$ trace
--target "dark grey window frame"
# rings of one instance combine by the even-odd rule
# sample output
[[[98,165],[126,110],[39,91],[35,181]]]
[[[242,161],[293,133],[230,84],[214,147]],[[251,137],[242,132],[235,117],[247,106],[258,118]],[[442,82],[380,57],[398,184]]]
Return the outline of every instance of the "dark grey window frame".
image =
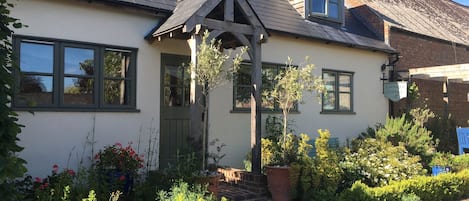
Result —
[[[356,114],[354,111],[354,77],[355,73],[350,71],[346,71],[329,69],[322,69],[322,71],[321,75],[324,80],[324,73],[335,73],[335,83],[334,94],[336,98],[334,102],[336,108],[332,110],[328,109],[324,109],[324,95],[321,95],[322,100],[321,103],[321,114]],[[350,81],[350,110],[341,110],[339,105],[340,101],[340,91],[339,89],[340,85],[339,80],[340,82],[339,76],[341,75],[349,75],[351,80]]]
[[[51,38],[20,35],[13,35],[13,50],[15,57],[15,62],[19,65],[20,46],[22,42],[26,42],[42,44],[49,44],[53,45],[53,73],[51,74],[53,78],[52,90],[53,96],[52,104],[42,105],[18,105],[16,95],[19,91],[20,77],[23,74],[32,74],[36,75],[41,73],[20,72],[18,68],[13,71],[15,80],[15,95],[12,100],[12,109],[19,111],[55,111],[59,112],[63,111],[78,112],[140,112],[136,109],[137,71],[137,57],[138,49],[129,47],[77,41]],[[63,100],[64,89],[63,84],[65,75],[63,63],[65,47],[93,49],[95,52],[94,57],[95,71],[94,75],[90,76],[94,79],[93,99],[94,104],[86,105],[73,105],[65,104]],[[104,54],[106,50],[119,50],[125,52],[129,52],[131,56],[129,66],[128,77],[122,79],[130,86],[128,88],[129,92],[127,95],[128,105],[113,105],[104,103],[104,82],[105,78],[104,71]]]
[[[233,92],[232,113],[248,113],[251,111],[250,108],[240,108],[236,107],[236,88],[239,87],[251,88],[252,87],[249,83],[249,85],[238,85],[236,82],[236,76],[238,75],[235,75],[235,79],[233,81]],[[277,70],[277,76],[280,71],[280,69],[285,68],[285,64],[274,63],[268,62],[262,62],[262,68],[276,68]],[[277,103],[274,103],[274,109],[265,108],[261,108],[261,110],[265,113],[280,113],[282,112]],[[299,103],[295,103],[294,108],[292,108],[291,113],[299,113],[298,104]],[[245,65],[252,66],[252,63],[249,61],[243,61],[242,65]],[[262,89],[265,89],[263,83]]]
[[[334,18],[329,16],[328,12],[329,0],[325,0],[326,11],[323,13],[313,12],[311,9],[312,1],[314,0],[305,0],[305,8],[306,16],[309,18],[316,18],[329,21],[341,23],[344,21],[344,16],[345,8],[344,4],[345,0],[337,0],[338,2],[338,18]]]

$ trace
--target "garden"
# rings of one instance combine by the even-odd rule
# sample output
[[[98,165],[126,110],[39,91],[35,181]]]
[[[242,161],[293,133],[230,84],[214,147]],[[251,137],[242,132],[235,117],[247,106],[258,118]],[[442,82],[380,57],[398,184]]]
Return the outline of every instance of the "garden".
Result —
[[[327,130],[318,130],[319,137],[313,140],[306,134],[294,132],[294,121],[289,119],[289,112],[293,105],[302,102],[303,93],[308,91],[320,94],[326,93],[322,79],[312,75],[313,66],[307,62],[300,68],[293,66],[289,59],[284,71],[277,76],[274,89],[266,92],[264,96],[274,99],[279,104],[284,114],[268,117],[265,124],[266,133],[262,139],[261,149],[263,174],[267,175],[269,191],[273,200],[366,201],[450,201],[469,197],[469,155],[452,155],[458,151],[450,144],[455,141],[455,127],[450,117],[438,117],[423,105],[415,105],[398,117],[389,117],[384,124],[369,128],[355,138],[349,140],[339,147],[330,146],[330,139],[335,135]],[[23,26],[18,20],[8,16],[10,6],[4,1],[0,1],[0,16],[3,26],[0,34],[2,42],[0,46],[2,54],[0,73],[0,186],[1,200],[10,201],[22,200],[55,201],[90,201],[105,200],[120,201],[173,200],[181,201],[228,200],[217,194],[217,183],[224,177],[218,171],[220,161],[224,158],[223,148],[225,144],[215,139],[208,144],[214,147],[214,152],[203,151],[178,153],[176,162],[164,169],[156,170],[150,169],[144,155],[136,152],[132,143],[124,144],[118,142],[101,148],[90,156],[92,161],[91,165],[73,169],[52,164],[50,174],[43,178],[26,175],[25,161],[17,156],[23,148],[17,145],[18,137],[23,126],[18,124],[17,114],[11,110],[10,103],[13,94],[11,38],[12,31],[8,27],[19,28]],[[201,58],[197,60],[211,68],[216,63],[218,71],[215,77],[219,77],[221,73],[231,78],[233,71],[223,72],[224,61],[211,62],[210,58]],[[201,48],[201,56],[205,50],[217,59],[228,57],[219,54],[220,44],[214,40]],[[210,80],[220,83],[218,79],[200,76],[207,102],[208,94],[212,87]],[[418,100],[418,89],[412,85],[410,100]],[[246,172],[251,170],[250,160],[251,156],[247,154],[245,165]],[[234,67],[241,62],[240,57],[235,56]],[[203,108],[206,114],[209,109],[207,104]]]

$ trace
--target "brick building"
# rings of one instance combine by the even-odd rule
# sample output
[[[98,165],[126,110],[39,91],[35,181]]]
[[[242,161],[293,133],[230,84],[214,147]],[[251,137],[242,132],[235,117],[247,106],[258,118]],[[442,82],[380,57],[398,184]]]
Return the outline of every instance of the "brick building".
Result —
[[[413,71],[411,78],[419,87],[422,100],[426,99],[426,103],[433,112],[443,116],[449,114],[454,118],[458,126],[468,126],[469,114],[469,83],[468,68],[461,68],[469,63],[469,7],[461,5],[450,0],[346,0],[346,5],[356,17],[360,19],[377,37],[384,41],[399,52],[399,56],[394,58],[398,60],[392,68],[396,71]],[[391,105],[390,114],[397,115],[404,110],[407,104],[405,99]],[[399,79],[396,72],[394,78]],[[440,69],[436,74],[435,69]],[[412,69],[422,69],[417,71]],[[445,70],[441,69],[443,65]]]

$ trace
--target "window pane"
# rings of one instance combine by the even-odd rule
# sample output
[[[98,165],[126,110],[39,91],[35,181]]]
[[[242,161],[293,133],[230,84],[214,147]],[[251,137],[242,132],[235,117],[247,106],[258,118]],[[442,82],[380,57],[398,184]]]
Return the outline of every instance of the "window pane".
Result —
[[[190,106],[190,87],[184,87],[184,106]]]
[[[90,49],[76,48],[66,47],[64,51],[64,74],[81,75],[94,75],[94,50]]]
[[[53,78],[52,76],[39,76],[27,75],[23,76],[20,82],[20,91],[15,102],[20,105],[37,105],[52,104],[52,100]]]
[[[335,95],[332,91],[332,93],[328,92],[327,94],[323,96],[323,110],[333,110],[337,109],[335,107]]]
[[[329,91],[333,91],[337,90],[335,88],[336,81],[334,80],[336,79],[335,77],[335,73],[330,72],[326,72],[324,73],[323,74],[323,80],[325,84],[326,90]]]
[[[182,98],[183,96],[181,87],[164,87],[164,104],[165,106],[174,107],[179,106],[179,107],[183,105]]]
[[[340,93],[339,104],[340,110],[346,111],[350,111],[351,109],[351,94],[349,93]]]
[[[66,77],[65,79],[64,77],[64,93],[63,97],[65,105],[66,104],[83,104],[81,105],[89,104],[93,104],[94,102],[93,96],[94,86],[94,79],[88,78],[87,78]]]
[[[339,91],[342,92],[351,92],[351,76],[349,75],[340,75],[339,78]]]
[[[182,67],[174,66],[165,66],[165,73],[164,82],[165,86],[182,86],[183,84],[183,69]]]
[[[128,83],[124,80],[104,80],[104,103],[106,104],[119,105],[128,105],[128,100],[129,94]]]
[[[106,50],[104,53],[104,76],[107,77],[117,77],[124,78],[128,76],[129,66],[130,62],[131,54],[130,52],[123,52]]]
[[[235,107],[238,108],[250,108],[251,89],[250,87],[236,87],[235,90],[236,99],[235,102]]]
[[[326,0],[311,0],[312,4],[311,7],[312,5],[311,11],[317,13],[326,13],[326,9],[325,9],[326,4]]]
[[[236,77],[235,84],[238,85],[251,85],[251,67],[248,65],[242,65],[238,71]]]
[[[330,0],[328,6],[327,14],[329,18],[333,18],[338,19],[339,17],[339,6],[337,2],[334,3],[334,2]]]
[[[53,45],[22,42],[20,46],[20,68],[22,72],[32,72],[49,73],[53,73]]]

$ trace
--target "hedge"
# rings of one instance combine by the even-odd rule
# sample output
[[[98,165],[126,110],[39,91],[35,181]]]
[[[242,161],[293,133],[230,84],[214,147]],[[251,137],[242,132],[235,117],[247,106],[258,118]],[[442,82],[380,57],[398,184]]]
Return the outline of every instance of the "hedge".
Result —
[[[454,201],[469,195],[469,170],[465,170],[458,173],[453,173],[441,174],[437,176],[424,176],[416,177],[412,179],[404,180],[397,182],[393,182],[385,186],[372,188],[360,182],[355,182],[351,188],[341,193],[340,200],[345,201],[401,201],[403,196],[414,194],[419,197],[423,201]]]

